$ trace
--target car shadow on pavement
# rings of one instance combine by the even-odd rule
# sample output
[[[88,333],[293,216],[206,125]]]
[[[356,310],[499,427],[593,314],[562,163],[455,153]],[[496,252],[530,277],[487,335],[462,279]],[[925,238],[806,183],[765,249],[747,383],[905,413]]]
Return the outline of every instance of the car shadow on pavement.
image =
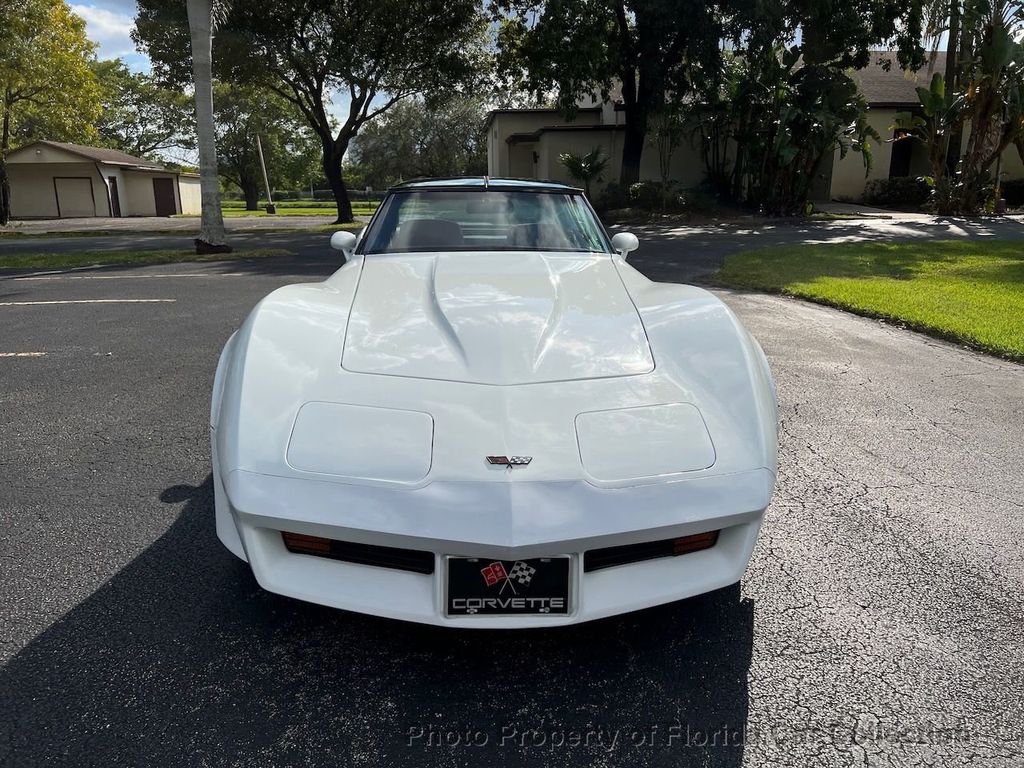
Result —
[[[245,566],[222,549],[214,533],[211,479],[197,487],[176,486],[161,493],[163,502],[184,504],[181,515],[165,534],[89,597],[22,649],[0,672],[5,711],[0,712],[0,763],[20,766],[203,765],[545,765],[741,765],[748,706],[747,676],[752,647],[753,607],[736,586],[676,604],[579,626],[530,631],[464,631],[407,624],[318,607],[262,592]]]

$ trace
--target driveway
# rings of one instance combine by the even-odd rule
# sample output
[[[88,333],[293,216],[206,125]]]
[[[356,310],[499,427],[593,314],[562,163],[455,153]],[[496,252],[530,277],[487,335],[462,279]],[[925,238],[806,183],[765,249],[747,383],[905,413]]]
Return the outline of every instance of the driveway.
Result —
[[[259,298],[281,284],[325,275],[331,266],[288,259],[142,267],[0,279],[0,412],[5,440],[0,457],[0,603],[5,617],[0,626],[0,763],[13,766],[210,765],[453,765],[979,766],[1006,768],[1024,763],[1024,605],[1024,485],[1024,368],[861,318],[779,297],[722,292],[765,347],[777,378],[782,420],[779,486],[748,573],[740,586],[680,603],[578,627],[536,632],[460,632],[406,625],[311,606],[265,593],[215,539],[206,426],[208,398],[219,348]]]
[[[889,218],[874,217],[842,220],[813,220],[780,223],[754,219],[748,221],[694,226],[661,226],[655,225],[611,228],[612,232],[622,229],[633,231],[641,239],[641,247],[631,259],[654,279],[665,280],[698,278],[718,270],[726,256],[739,251],[776,245],[870,241],[894,242],[923,240],[991,239],[1014,240],[1024,239],[1024,220],[1017,216],[994,218],[953,218],[914,213],[891,213]],[[685,272],[679,272],[681,258],[685,263]]]

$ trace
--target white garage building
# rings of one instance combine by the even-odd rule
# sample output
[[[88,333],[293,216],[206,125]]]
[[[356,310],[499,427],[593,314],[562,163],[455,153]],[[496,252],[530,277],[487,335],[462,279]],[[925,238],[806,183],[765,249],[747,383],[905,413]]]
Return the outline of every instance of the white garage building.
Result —
[[[111,149],[47,141],[37,141],[11,152],[7,159],[11,190],[12,217],[17,219],[148,216],[165,216],[200,213],[199,175],[174,171],[154,162]]]

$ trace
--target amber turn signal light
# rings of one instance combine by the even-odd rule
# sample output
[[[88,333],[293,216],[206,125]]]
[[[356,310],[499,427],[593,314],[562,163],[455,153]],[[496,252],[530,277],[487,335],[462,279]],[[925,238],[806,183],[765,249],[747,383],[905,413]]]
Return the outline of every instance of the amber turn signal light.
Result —
[[[282,538],[287,549],[291,552],[296,553],[321,555],[330,553],[331,547],[331,540],[327,538],[287,532],[282,532]]]
[[[711,548],[716,544],[719,534],[719,530],[673,539],[673,555],[680,555]]]

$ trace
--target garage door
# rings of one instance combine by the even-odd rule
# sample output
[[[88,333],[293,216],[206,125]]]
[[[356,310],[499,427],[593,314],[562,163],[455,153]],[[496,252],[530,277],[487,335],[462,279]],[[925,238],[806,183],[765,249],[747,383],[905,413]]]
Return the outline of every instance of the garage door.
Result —
[[[80,217],[94,217],[96,213],[91,179],[87,177],[80,178],[58,177],[54,179],[59,217],[65,218]]]
[[[153,178],[155,205],[156,216],[172,216],[176,214],[177,210],[174,191],[174,180],[170,178]]]

